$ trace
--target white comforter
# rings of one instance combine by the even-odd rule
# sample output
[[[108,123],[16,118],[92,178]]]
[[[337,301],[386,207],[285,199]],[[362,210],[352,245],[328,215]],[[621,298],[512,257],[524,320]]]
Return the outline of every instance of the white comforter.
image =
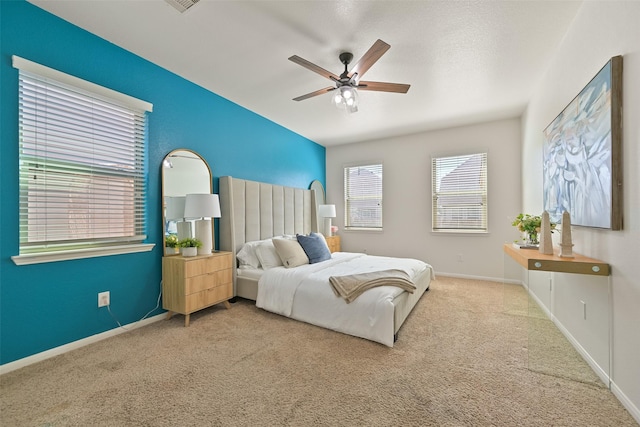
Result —
[[[404,291],[400,288],[392,286],[383,286],[368,290],[348,305],[344,299],[335,295],[329,283],[329,276],[338,276],[392,269],[404,270],[413,281],[428,268],[432,270],[430,265],[415,259],[372,256],[361,254],[339,252],[332,254],[332,259],[314,264],[308,264],[293,268],[277,267],[265,271],[259,281],[256,306],[275,313],[326,328],[375,341],[392,347],[394,335],[394,312],[393,299]]]

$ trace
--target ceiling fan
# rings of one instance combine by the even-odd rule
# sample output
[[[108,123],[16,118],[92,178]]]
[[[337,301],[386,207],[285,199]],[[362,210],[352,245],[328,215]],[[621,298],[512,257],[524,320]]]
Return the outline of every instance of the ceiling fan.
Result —
[[[357,89],[362,90],[407,93],[411,85],[406,84],[364,81],[359,80],[371,67],[391,46],[379,38],[349,72],[348,67],[353,58],[353,54],[349,52],[344,52],[339,55],[339,60],[345,67],[344,72],[338,76],[296,55],[290,56],[289,60],[323,76],[335,82],[335,87],[328,87],[294,98],[293,101],[300,101],[329,92],[338,90],[332,100],[335,105],[352,113],[357,111]]]

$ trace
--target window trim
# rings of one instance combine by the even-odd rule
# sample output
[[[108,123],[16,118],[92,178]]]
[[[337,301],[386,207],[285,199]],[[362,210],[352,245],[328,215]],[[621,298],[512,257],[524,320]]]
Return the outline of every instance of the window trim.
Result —
[[[489,189],[488,176],[489,150],[483,149],[472,152],[452,154],[448,153],[444,154],[435,154],[431,156],[431,180],[432,178],[431,189],[432,193],[431,198],[431,207],[432,211],[431,218],[431,232],[435,234],[451,234],[460,235],[464,234],[472,236],[483,235],[489,234],[489,205],[488,201],[489,197],[488,193]],[[436,194],[436,189],[435,172],[434,168],[436,160],[446,158],[464,157],[479,155],[484,157],[485,172],[484,195],[485,225],[484,229],[462,228],[435,228],[436,220],[435,200]]]
[[[105,101],[113,105],[118,105],[127,109],[146,112],[153,112],[153,104],[139,99],[42,65],[17,56],[12,55],[12,66],[20,71],[38,76],[45,81],[49,79],[82,91],[89,92],[92,98]],[[140,235],[141,239],[128,239],[130,242],[116,243],[118,238],[114,239],[112,244],[107,241],[99,242],[93,245],[72,249],[61,249],[28,253],[21,253],[15,256],[11,256],[12,261],[17,265],[26,265],[68,260],[150,251],[155,247],[155,243],[147,243],[139,241],[148,238]],[[143,173],[146,174],[148,166],[143,163]]]
[[[384,228],[384,161],[373,161],[367,161],[345,164],[343,166],[343,185],[344,221],[344,230],[350,232],[358,231],[361,232],[382,232]],[[382,172],[381,201],[381,206],[380,213],[381,211],[380,227],[362,226],[352,226],[348,225],[348,214],[347,191],[345,176],[345,171],[351,168],[366,167],[369,166],[380,166]]]
[[[149,112],[153,112],[153,104],[105,87],[62,72],[14,55],[12,57],[12,64],[14,68],[22,70],[55,80],[62,83],[73,86],[91,92],[107,101],[118,101],[121,105]]]
[[[155,243],[142,243],[136,244],[87,248],[72,250],[27,254],[12,256],[11,258],[15,265],[28,265],[61,261],[81,259],[114,255],[128,254],[133,253],[149,252],[155,247]]]

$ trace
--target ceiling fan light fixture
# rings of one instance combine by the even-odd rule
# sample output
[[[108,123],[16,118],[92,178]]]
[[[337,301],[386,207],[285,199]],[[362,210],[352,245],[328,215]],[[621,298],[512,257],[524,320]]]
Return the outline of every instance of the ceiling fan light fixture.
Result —
[[[358,93],[356,88],[371,91],[406,93],[411,85],[385,82],[372,82],[360,80],[369,69],[391,46],[379,39],[373,45],[352,68],[350,73],[347,69],[353,58],[353,54],[349,52],[342,52],[339,56],[339,60],[345,67],[343,72],[339,75],[330,72],[296,55],[290,56],[289,60],[310,70],[332,81],[337,87],[328,87],[294,98],[293,101],[300,101],[331,92],[331,102],[337,107],[349,113],[358,112]]]
[[[358,95],[357,90],[353,87],[345,85],[336,89],[336,90],[331,99],[333,104],[338,108],[342,110],[345,110],[350,113],[358,112]]]

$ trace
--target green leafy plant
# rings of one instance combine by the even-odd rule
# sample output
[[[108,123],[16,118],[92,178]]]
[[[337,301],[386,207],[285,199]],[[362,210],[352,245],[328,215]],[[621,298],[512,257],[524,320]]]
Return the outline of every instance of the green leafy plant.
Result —
[[[189,247],[194,247],[199,248],[202,246],[202,242],[198,239],[189,237],[181,240],[178,242],[178,246],[182,248]]]
[[[524,214],[520,213],[512,223],[512,227],[513,226],[517,227],[519,231],[526,234],[529,242],[534,243],[538,243],[538,234],[541,230],[542,217],[537,215]],[[550,223],[551,232],[553,233],[556,227],[556,223]]]
[[[179,242],[177,236],[175,235],[170,235],[165,237],[165,243],[166,247],[173,248],[177,247]]]

